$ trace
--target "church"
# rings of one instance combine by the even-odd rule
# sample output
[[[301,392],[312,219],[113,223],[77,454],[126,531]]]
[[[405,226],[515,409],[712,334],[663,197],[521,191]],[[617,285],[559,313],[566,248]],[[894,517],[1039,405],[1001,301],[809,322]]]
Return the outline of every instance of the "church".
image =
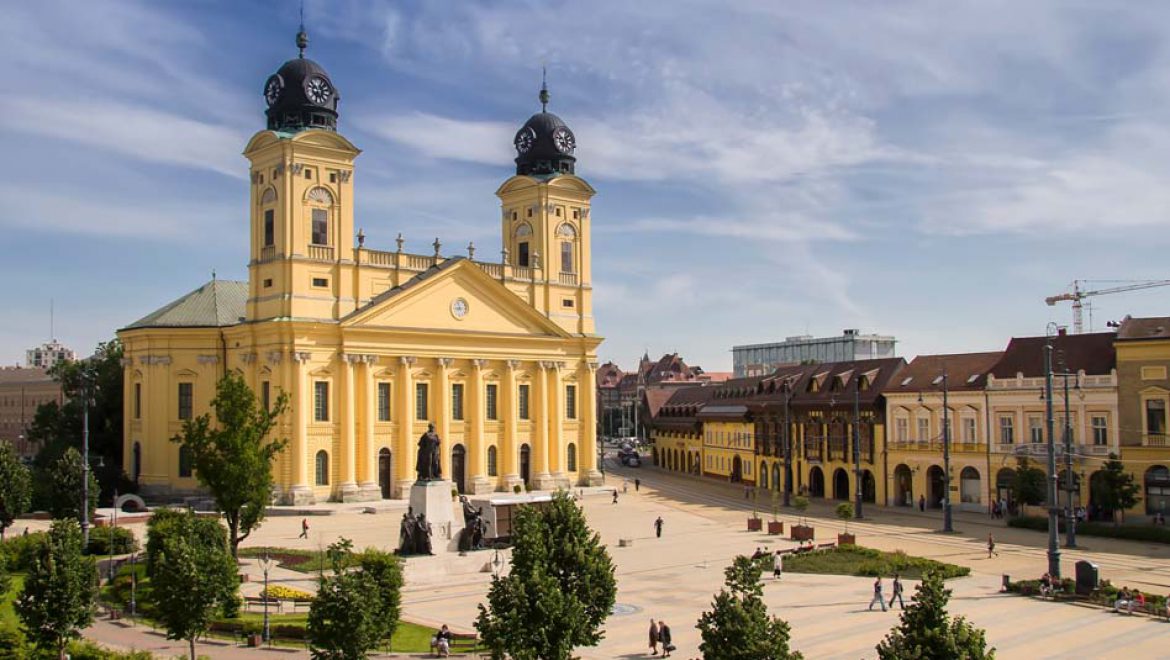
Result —
[[[275,435],[289,440],[274,467],[278,501],[287,504],[405,498],[414,479],[417,441],[431,423],[439,436],[441,472],[463,494],[598,485],[594,377],[599,343],[592,316],[590,202],[595,190],[575,173],[575,135],[558,116],[547,111],[548,91],[541,86],[541,108],[515,133],[515,173],[498,187],[502,248],[488,260],[446,253],[438,238],[429,254],[404,253],[400,234],[396,249],[372,250],[354,221],[358,149],[339,130],[340,93],[324,68],[304,55],[309,39],[303,30],[296,36],[299,53],[265,81],[266,127],[254,135],[243,150],[250,165],[248,280],[213,280],[117,331],[124,346],[125,470],[147,497],[173,497],[199,491],[187,455],[172,441],[184,421],[211,411],[217,383],[230,369],[242,374],[265,406],[285,392],[291,402]]]

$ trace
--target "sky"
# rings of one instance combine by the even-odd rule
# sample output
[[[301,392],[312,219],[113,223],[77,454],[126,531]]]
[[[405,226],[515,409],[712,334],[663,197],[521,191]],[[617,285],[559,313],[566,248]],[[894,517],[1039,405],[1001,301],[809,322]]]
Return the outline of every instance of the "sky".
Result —
[[[306,55],[326,67],[341,96],[339,130],[363,150],[355,168],[356,220],[374,249],[392,249],[400,231],[410,252],[427,253],[435,236],[453,251],[473,240],[483,256],[500,249],[497,186],[514,172],[512,136],[538,105],[541,66],[547,66],[551,104],[577,136],[577,173],[599,190],[593,204],[593,271],[600,358],[630,367],[641,353],[675,352],[710,371],[731,370],[731,346],[807,334],[831,337],[848,327],[898,337],[900,355],[1001,349],[1011,336],[1042,335],[1048,322],[1071,323],[1070,306],[1043,304],[1081,278],[1095,288],[1170,277],[1170,4],[1153,2],[876,2],[622,1],[445,2],[362,0],[306,0],[305,21],[312,42]],[[0,230],[1,309],[0,365],[22,361],[25,349],[49,339],[52,300],[57,338],[84,354],[126,325],[217,276],[246,280],[248,181],[242,148],[264,124],[262,84],[296,49],[297,1],[39,0],[6,6],[0,34],[8,62],[0,74]],[[1091,298],[1093,328],[1126,316],[1170,315],[1170,287]]]

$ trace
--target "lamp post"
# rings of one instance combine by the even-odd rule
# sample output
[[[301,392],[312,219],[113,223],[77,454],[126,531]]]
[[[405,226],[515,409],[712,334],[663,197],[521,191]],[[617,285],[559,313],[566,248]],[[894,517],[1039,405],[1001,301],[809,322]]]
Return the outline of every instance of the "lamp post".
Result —
[[[1045,397],[1047,444],[1047,462],[1049,478],[1048,499],[1049,504],[1048,519],[1048,573],[1052,578],[1060,579],[1060,556],[1058,534],[1058,515],[1056,462],[1055,449],[1053,407],[1052,403],[1053,385],[1052,355],[1053,351],[1053,332],[1057,327],[1055,323],[1048,323],[1043,356],[1045,375]]]
[[[132,620],[136,614],[136,592],[137,582],[136,559],[136,553],[131,555],[131,582],[130,611]]]
[[[269,572],[271,565],[271,560],[267,551],[266,551],[259,562],[263,572],[264,585],[263,602],[263,640],[266,644],[270,643],[270,624],[268,606],[269,601],[271,597],[269,591]]]
[[[790,403],[792,396],[792,385],[791,380],[786,380],[782,388],[785,393],[784,406],[784,466],[785,472],[784,477],[783,504],[786,508],[790,506],[790,492],[792,488],[791,479],[791,466],[792,452],[790,426]]]
[[[855,518],[862,518],[863,496],[863,486],[860,453],[860,440],[859,427],[860,419],[859,404],[860,376],[855,379],[854,390],[852,436],[855,479]]]
[[[1076,548],[1076,521],[1074,495],[1074,478],[1072,465],[1073,453],[1072,437],[1070,415],[1069,385],[1068,381],[1070,377],[1076,377],[1075,373],[1069,372],[1066,365],[1062,364],[1062,371],[1054,374],[1062,377],[1063,383],[1064,409],[1064,443],[1066,482],[1066,490],[1068,505],[1066,547],[1071,548]]]
[[[942,427],[944,474],[944,495],[942,501],[944,519],[943,532],[949,533],[953,531],[953,522],[951,498],[950,438],[949,401],[949,375],[945,368],[940,376],[943,391],[943,422]],[[919,393],[919,403],[923,403],[923,395]]]
[[[91,366],[82,367],[81,376],[83,418],[82,441],[83,451],[82,460],[83,464],[82,495],[81,511],[82,515],[81,525],[83,534],[83,548],[88,548],[90,523],[89,516],[89,480],[90,476],[89,453],[89,410],[94,387],[94,376]]]

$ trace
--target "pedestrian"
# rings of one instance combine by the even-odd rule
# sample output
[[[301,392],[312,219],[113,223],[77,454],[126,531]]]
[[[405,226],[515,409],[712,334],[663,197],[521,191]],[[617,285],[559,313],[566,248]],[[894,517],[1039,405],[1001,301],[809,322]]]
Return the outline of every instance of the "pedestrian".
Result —
[[[872,611],[873,606],[875,602],[880,605],[883,612],[887,611],[887,607],[882,594],[882,581],[879,575],[875,580],[873,587],[873,597],[869,604],[868,611]]]
[[[622,493],[624,494],[628,493],[628,479],[624,478],[623,477],[622,486]]]
[[[29,534],[29,527],[26,526],[24,529],[22,537],[23,536],[28,536]]]
[[[616,505],[618,502],[618,492],[616,488],[613,490],[612,503]]]
[[[998,557],[998,552],[995,551],[995,541],[993,535],[989,532],[987,541],[988,553],[988,559],[992,558],[993,554]]]
[[[635,489],[637,493],[640,489],[640,478],[635,478],[634,482],[635,484]]]
[[[659,640],[663,649],[663,657],[669,657],[671,652],[676,649],[671,640],[671,631],[668,625],[663,621],[659,621]]]
[[[655,621],[651,617],[650,621],[649,636],[649,645],[652,652],[651,655],[658,655],[659,634],[658,627]]]
[[[309,525],[306,518],[302,518],[302,532],[298,538],[308,538]]]
[[[773,574],[774,579],[779,579],[782,577],[783,561],[783,553],[779,550],[775,551]]]
[[[450,646],[452,639],[452,634],[446,624],[443,624],[432,640],[432,645],[438,657],[449,657],[450,653]]]
[[[654,525],[656,532],[656,536],[661,539],[664,522],[661,516],[659,516],[654,523]]]
[[[895,600],[897,600],[902,609],[905,609],[903,598],[903,586],[900,580],[900,575],[895,572],[892,585],[892,594],[889,603],[889,607],[892,608]]]
[[[924,495],[920,495],[919,502],[919,506],[920,512],[924,512],[925,511],[926,501]]]

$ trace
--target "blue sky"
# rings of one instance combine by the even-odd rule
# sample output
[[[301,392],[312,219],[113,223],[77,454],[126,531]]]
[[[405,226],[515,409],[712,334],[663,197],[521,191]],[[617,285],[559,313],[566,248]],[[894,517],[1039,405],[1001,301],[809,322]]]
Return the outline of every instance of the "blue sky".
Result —
[[[1136,2],[540,2],[307,1],[310,56],[326,67],[342,95],[340,130],[364,150],[357,168],[357,220],[374,248],[391,249],[397,232],[419,253],[438,235],[450,250],[474,240],[482,256],[500,249],[495,188],[512,172],[512,134],[536,109],[541,63],[547,63],[554,110],[578,135],[578,172],[599,190],[593,210],[595,299],[602,358],[628,365],[643,352],[677,351],[710,370],[730,370],[730,347],[804,333],[832,335],[851,327],[898,336],[901,355],[1001,348],[1012,335],[1041,334],[1048,320],[1069,323],[1071,310],[1042,303],[1075,280],[1166,279],[1170,192],[1170,4]],[[22,360],[24,349],[48,338],[49,298],[55,299],[57,337],[81,351],[210,278],[246,278],[247,166],[240,153],[250,135],[264,126],[262,85],[284,60],[296,55],[297,2],[39,1],[7,6],[0,33],[6,56],[0,105],[0,225],[3,229],[0,365]],[[1094,299],[1093,322],[1170,313],[1170,287]]]

